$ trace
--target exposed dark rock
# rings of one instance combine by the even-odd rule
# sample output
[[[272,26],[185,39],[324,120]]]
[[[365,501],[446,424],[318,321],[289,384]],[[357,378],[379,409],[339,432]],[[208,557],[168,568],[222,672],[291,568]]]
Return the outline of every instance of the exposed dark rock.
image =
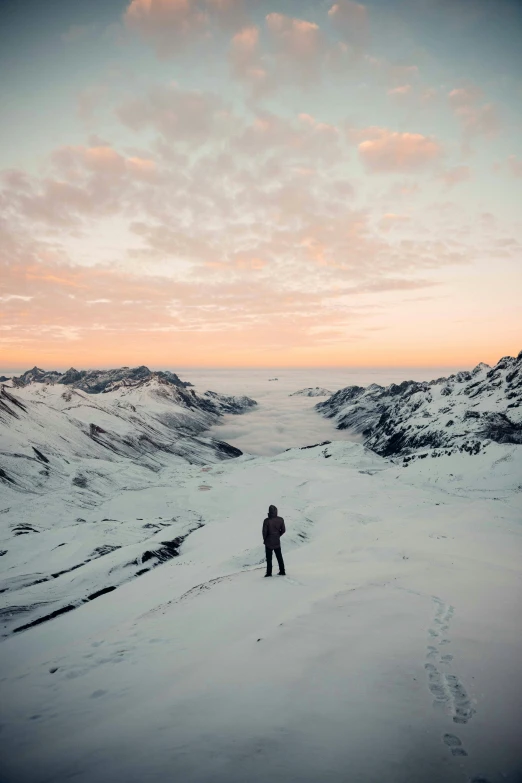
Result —
[[[45,463],[49,463],[49,459],[40,451],[33,446],[32,448],[36,455],[39,460]]]
[[[499,413],[484,414],[485,425],[480,434],[484,437],[500,443],[505,443],[522,444],[522,422],[514,423],[507,415],[499,412]]]
[[[61,615],[73,610],[77,607],[74,605],[67,605],[50,613],[31,622],[13,629],[14,633],[20,632],[36,626]]]
[[[289,396],[322,397],[320,396],[329,397],[332,393],[328,390],[321,387],[307,387],[290,394]]]
[[[224,454],[229,457],[234,458],[241,456],[243,452],[237,448],[226,442],[213,439],[212,438],[212,442],[220,453]]]
[[[106,544],[95,548],[92,553],[89,559],[93,559],[98,558],[105,555],[117,550],[122,547],[118,545],[112,545]]]
[[[332,442],[327,440],[318,444],[309,445],[301,447],[298,448],[301,450],[303,450],[330,445],[331,443]]]
[[[517,358],[503,357],[494,368],[479,363],[472,372],[464,371],[428,382],[407,381],[385,387],[374,384],[366,388],[350,386],[338,391],[328,399],[315,405],[316,409],[328,418],[335,418],[338,429],[348,429],[363,436],[365,445],[383,456],[410,454],[424,448],[438,449],[444,446],[448,454],[457,449],[463,449],[472,454],[478,453],[476,445],[466,445],[471,435],[475,441],[488,440],[503,443],[522,443],[520,414],[517,410],[522,403],[522,351]],[[473,410],[480,403],[481,411]]]
[[[8,392],[3,385],[0,390],[0,410],[7,413],[15,418],[19,418],[19,414],[13,409],[13,406],[24,412],[27,412],[27,407],[19,399],[9,392]]]
[[[110,587],[103,588],[88,596],[87,600],[90,601],[115,590],[117,588],[114,586],[108,586]]]
[[[173,385],[181,388],[185,388],[193,384],[181,381],[178,375],[169,371],[152,371],[144,365],[134,368],[124,367],[116,369],[104,370],[78,370],[71,368],[64,373],[56,371],[47,371],[35,367],[19,376],[12,379],[13,385],[17,387],[23,387],[30,383],[56,383],[70,386],[81,389],[88,393],[96,394],[114,390],[122,386],[131,386],[155,378],[164,383]]]
[[[157,548],[146,550],[142,556],[127,564],[139,567],[145,563],[149,563],[148,567],[140,568],[133,573],[131,578],[139,576],[179,555],[179,551],[183,542],[196,530],[205,525],[200,517],[197,523],[183,535],[177,537],[170,541],[162,541]],[[47,614],[33,621],[14,628],[12,632],[19,632],[43,623],[117,589],[118,585],[112,585],[100,589],[77,601]],[[29,585],[41,583],[78,569],[95,559],[119,548],[118,546],[105,545],[96,548],[90,557],[84,562],[29,583]],[[3,613],[6,617],[10,617],[14,614],[22,614],[34,610],[35,606],[24,606],[22,607],[8,607]]]

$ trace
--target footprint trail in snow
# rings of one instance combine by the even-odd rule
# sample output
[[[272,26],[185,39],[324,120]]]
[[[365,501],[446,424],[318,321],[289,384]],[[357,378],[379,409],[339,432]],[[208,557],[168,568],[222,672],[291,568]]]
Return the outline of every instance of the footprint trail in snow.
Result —
[[[475,711],[465,687],[459,677],[448,670],[454,656],[450,653],[442,653],[440,648],[452,642],[446,636],[455,608],[434,596],[433,600],[436,608],[432,625],[428,631],[427,660],[424,666],[427,676],[429,690],[434,698],[433,706],[442,710],[453,719],[454,724],[466,724],[472,717]],[[448,732],[443,735],[442,740],[454,756],[468,756],[460,738],[456,735]]]

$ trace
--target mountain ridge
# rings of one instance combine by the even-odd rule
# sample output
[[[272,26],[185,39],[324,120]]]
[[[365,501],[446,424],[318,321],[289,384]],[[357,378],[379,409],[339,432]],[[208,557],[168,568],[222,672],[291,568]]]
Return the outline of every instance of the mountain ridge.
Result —
[[[76,370],[73,366],[64,372],[44,370],[36,366],[18,376],[14,376],[11,380],[14,387],[18,388],[26,386],[31,383],[54,383],[73,386],[89,393],[98,393],[110,390],[114,390],[121,385],[134,385],[144,381],[156,378],[160,381],[184,388],[193,387],[192,383],[182,381],[177,374],[169,371],[152,371],[144,365],[133,368],[126,366],[118,368],[103,370],[96,369],[86,370]]]
[[[454,449],[467,450],[474,454],[492,442],[522,444],[522,350],[516,357],[506,356],[501,358],[493,368],[482,362],[470,371],[463,371],[425,382],[408,380],[385,387],[373,383],[367,387],[351,386],[339,390],[326,400],[316,404],[315,409],[324,416],[335,419],[338,429],[349,429],[363,436],[364,445],[385,457],[407,457],[422,449],[430,449],[435,456],[440,448],[449,452]]]

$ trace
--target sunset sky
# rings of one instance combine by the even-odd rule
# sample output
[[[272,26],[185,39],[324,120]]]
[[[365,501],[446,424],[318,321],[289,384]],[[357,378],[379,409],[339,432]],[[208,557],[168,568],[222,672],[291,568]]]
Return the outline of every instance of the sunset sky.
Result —
[[[95,367],[146,364],[152,367],[225,366],[468,366],[518,353],[522,346],[522,3],[517,0],[376,0],[366,2],[265,0],[2,0],[0,30],[0,264],[0,369]]]

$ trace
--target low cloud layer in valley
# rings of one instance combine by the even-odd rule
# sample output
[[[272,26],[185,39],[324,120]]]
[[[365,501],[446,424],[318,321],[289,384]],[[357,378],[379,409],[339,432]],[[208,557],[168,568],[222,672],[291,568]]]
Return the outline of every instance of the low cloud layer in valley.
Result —
[[[346,370],[333,368],[245,370],[195,370],[191,368],[180,374],[183,379],[192,381],[200,392],[208,389],[228,393],[246,394],[259,402],[255,408],[240,416],[227,415],[207,433],[231,444],[246,453],[265,456],[275,455],[289,448],[305,446],[329,440],[346,440],[361,442],[361,437],[348,431],[337,430],[334,423],[322,417],[313,406],[323,398],[289,396],[306,387],[321,386],[333,391],[351,385],[359,385],[399,383],[405,379],[427,380],[449,374],[451,370],[438,368],[392,369],[373,369]]]

